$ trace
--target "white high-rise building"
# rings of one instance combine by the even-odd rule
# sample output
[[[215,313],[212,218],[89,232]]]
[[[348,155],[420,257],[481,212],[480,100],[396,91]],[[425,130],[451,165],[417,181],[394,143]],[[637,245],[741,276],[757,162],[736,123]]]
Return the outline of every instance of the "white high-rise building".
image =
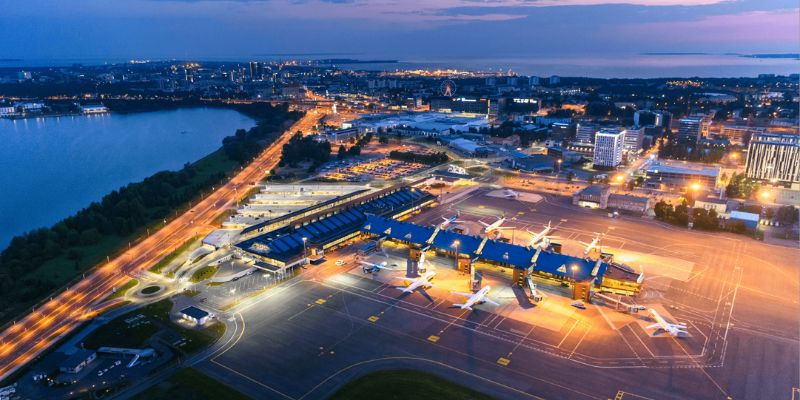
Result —
[[[623,150],[626,130],[618,128],[604,128],[595,133],[595,142],[593,163],[595,167],[610,168],[616,168],[622,161]]]
[[[745,171],[748,178],[779,182],[800,183],[800,136],[791,134],[781,134],[759,133],[753,135],[750,141],[747,154]]]

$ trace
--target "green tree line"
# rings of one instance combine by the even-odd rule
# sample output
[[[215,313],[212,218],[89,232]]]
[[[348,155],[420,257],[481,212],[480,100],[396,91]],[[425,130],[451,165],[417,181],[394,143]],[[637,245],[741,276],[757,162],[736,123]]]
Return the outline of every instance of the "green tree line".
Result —
[[[225,138],[222,153],[215,153],[195,164],[186,164],[181,170],[159,172],[139,182],[129,184],[104,196],[103,198],[48,228],[41,228],[13,238],[7,248],[0,253],[0,321],[8,320],[15,313],[36,302],[83,271],[89,268],[101,258],[130,240],[133,235],[170,217],[172,213],[223,180],[228,172],[246,162],[266,146],[267,138],[276,136],[290,120],[298,119],[301,114],[288,111],[287,106],[253,105],[250,114],[259,117],[258,125],[242,134],[238,130],[235,136]],[[42,267],[49,263],[54,263],[61,260],[55,270]],[[64,268],[63,259],[69,260],[68,271]]]

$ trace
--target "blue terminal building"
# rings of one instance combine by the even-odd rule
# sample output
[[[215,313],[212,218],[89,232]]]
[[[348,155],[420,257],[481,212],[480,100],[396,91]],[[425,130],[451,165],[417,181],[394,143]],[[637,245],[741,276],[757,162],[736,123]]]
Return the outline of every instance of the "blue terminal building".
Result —
[[[535,276],[557,284],[566,283],[573,287],[573,296],[577,299],[588,299],[591,289],[627,295],[632,295],[640,292],[643,275],[624,265],[614,263],[611,254],[605,254],[597,260],[572,256],[503,242],[486,238],[441,230],[435,227],[423,226],[382,217],[370,215],[366,220],[361,232],[379,241],[389,240],[407,245],[412,249],[431,250],[451,256],[458,256],[458,267],[468,267],[470,263],[481,262],[502,267],[513,268],[513,281],[521,286],[528,276]],[[415,258],[413,250],[410,258]]]
[[[272,271],[284,270],[303,264],[308,260],[314,261],[321,259],[326,250],[331,250],[361,235],[361,229],[369,215],[390,218],[399,218],[433,203],[437,199],[432,194],[403,185],[388,188],[317,212],[305,211],[303,216],[282,227],[245,240],[236,244],[236,248],[243,254],[256,260],[256,266]]]
[[[639,293],[643,276],[627,266],[614,263],[611,255],[605,254],[597,260],[576,257],[503,242],[482,237],[462,234],[429,226],[423,226],[398,220],[435,202],[436,197],[424,191],[403,185],[398,185],[338,204],[334,207],[324,207],[316,214],[313,209],[303,211],[302,216],[281,227],[249,238],[235,245],[239,254],[254,260],[257,267],[273,272],[284,271],[306,263],[323,259],[325,252],[355,240],[366,239],[377,248],[386,239],[409,247],[409,261],[417,262],[422,252],[431,251],[456,258],[459,268],[468,269],[472,263],[478,262],[513,269],[513,282],[521,285],[527,277],[532,276],[557,284],[566,284],[573,287],[573,297],[588,299],[591,289],[628,295]]]

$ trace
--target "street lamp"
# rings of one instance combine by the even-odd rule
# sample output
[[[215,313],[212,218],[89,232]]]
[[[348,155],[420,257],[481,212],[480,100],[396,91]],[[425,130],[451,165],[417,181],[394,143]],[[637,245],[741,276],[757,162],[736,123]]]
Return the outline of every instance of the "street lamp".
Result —
[[[573,264],[570,269],[571,270],[573,282],[575,282],[575,274],[579,268],[577,265]]]
[[[307,248],[306,244],[308,239],[307,237],[302,237],[303,245],[303,253],[304,263],[307,263]]]
[[[455,247],[455,255],[456,269],[458,269],[458,263],[459,251],[460,241],[457,239],[456,239],[451,246],[454,247]]]

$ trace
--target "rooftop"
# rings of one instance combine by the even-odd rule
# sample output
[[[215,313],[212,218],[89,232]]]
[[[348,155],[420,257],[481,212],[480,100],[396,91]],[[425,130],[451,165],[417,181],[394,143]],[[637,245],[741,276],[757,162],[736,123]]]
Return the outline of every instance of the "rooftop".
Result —
[[[180,311],[181,314],[188,316],[194,319],[199,320],[206,317],[210,315],[210,313],[195,306],[190,306],[185,308]]]
[[[703,175],[711,177],[715,177],[719,176],[720,168],[719,166],[710,166],[692,163],[671,163],[663,161],[656,161],[649,165],[646,170],[649,173],[668,173],[694,175]]]

